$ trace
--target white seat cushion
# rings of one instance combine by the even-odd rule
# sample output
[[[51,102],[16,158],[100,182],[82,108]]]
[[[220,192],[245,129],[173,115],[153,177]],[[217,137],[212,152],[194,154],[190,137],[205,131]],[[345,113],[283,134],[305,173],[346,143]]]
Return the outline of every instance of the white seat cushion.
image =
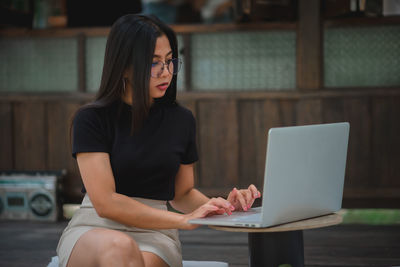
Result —
[[[208,261],[183,261],[183,267],[229,267],[229,265],[228,264],[224,262]],[[49,267],[59,267],[58,258],[58,256],[54,256],[53,258],[52,256],[51,262],[46,266]]]
[[[183,267],[229,267],[228,263],[223,262],[209,261],[183,261]]]
[[[55,256],[51,258],[51,262],[46,266],[48,267],[59,267],[59,265],[58,256]]]

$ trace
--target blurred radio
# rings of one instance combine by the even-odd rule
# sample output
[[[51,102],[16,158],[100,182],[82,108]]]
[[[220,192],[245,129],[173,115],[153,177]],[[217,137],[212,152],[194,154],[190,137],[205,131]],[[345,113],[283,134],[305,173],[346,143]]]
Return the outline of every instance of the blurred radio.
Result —
[[[55,221],[61,216],[61,203],[58,196],[60,188],[60,181],[67,171],[63,170],[61,171],[31,171],[27,172],[19,171],[14,171],[0,172],[0,219],[19,220],[30,220],[51,221]]]

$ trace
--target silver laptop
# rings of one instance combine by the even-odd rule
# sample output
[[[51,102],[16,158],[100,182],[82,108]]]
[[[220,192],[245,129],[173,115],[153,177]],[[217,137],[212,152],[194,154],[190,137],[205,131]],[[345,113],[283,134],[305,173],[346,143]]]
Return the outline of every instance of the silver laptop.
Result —
[[[259,228],[271,226],[332,213],[341,209],[347,153],[349,130],[350,126],[348,122],[339,123],[273,128],[269,129],[264,179],[262,207],[253,208],[246,212],[235,212],[231,215],[216,215],[204,218],[189,220],[193,224],[215,225]]]

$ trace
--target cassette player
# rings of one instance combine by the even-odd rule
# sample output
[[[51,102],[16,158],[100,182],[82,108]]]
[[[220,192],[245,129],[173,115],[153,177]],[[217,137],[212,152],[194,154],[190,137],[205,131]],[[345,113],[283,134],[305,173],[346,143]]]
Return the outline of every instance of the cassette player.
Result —
[[[52,221],[57,221],[61,214],[62,209],[59,195],[61,180],[66,173],[65,169],[60,171],[0,171],[0,219],[17,220],[29,220]]]

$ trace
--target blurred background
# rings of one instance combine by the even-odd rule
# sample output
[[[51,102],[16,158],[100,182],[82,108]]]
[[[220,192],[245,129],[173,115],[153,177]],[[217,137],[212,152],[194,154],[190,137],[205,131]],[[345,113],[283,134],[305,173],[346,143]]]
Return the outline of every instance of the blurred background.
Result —
[[[82,105],[93,100],[100,83],[106,40],[112,23],[119,17],[128,13],[154,14],[173,28],[178,36],[180,57],[184,63],[178,77],[178,101],[192,111],[197,120],[197,143],[200,159],[195,167],[196,187],[210,196],[226,196],[232,187],[244,187],[251,183],[262,187],[268,129],[272,127],[348,121],[351,125],[343,201],[343,223],[336,226],[304,231],[305,266],[400,266],[400,12],[400,0],[125,0],[0,0],[0,266],[46,266],[55,252],[60,235],[83,197],[81,178],[75,161],[72,157],[69,134],[72,115]],[[229,262],[232,267],[248,267],[248,241],[245,233],[226,233],[205,228],[192,231],[180,231],[185,260],[217,260]]]
[[[252,183],[260,187],[263,179],[267,132],[270,127],[349,121],[351,126],[343,204],[344,208],[390,209],[398,221],[400,204],[400,6],[399,0],[277,0],[265,1],[257,0],[175,1],[149,0],[145,1],[11,0],[0,0],[0,172],[5,177],[15,173],[24,173],[35,177],[55,171],[57,185],[49,189],[59,205],[79,203],[83,196],[81,192],[82,183],[76,164],[71,155],[69,135],[70,119],[78,107],[92,100],[100,83],[106,39],[111,25],[121,15],[140,12],[156,14],[178,33],[179,53],[185,64],[178,76],[178,100],[192,110],[197,120],[198,148],[200,159],[196,166],[196,186],[211,196],[226,195],[233,186],[242,187]],[[4,189],[0,194],[3,210],[13,208],[6,203]]]

